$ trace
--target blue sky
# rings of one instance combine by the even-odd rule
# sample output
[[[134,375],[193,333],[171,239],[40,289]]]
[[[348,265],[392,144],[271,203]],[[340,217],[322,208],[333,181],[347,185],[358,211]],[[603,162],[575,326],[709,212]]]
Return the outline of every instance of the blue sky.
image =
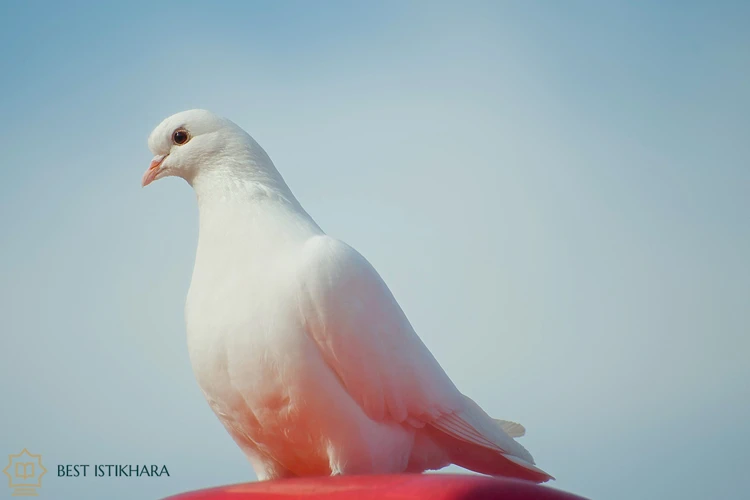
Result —
[[[172,477],[159,479],[43,478],[47,498],[155,498],[190,489],[255,479],[251,469],[201,397],[188,362],[182,313],[195,251],[198,214],[190,187],[171,178],[141,190],[139,181],[150,160],[145,138],[169,114],[194,107],[208,108],[241,124],[263,145],[303,205],[325,230],[357,247],[383,275],[420,335],[458,386],[495,416],[524,422],[529,432],[522,442],[557,480],[553,486],[594,498],[726,499],[745,491],[750,412],[750,195],[750,86],[750,7],[744,2],[408,2],[256,2],[4,3],[0,8],[0,331],[1,453],[40,452],[46,465],[73,463],[164,463]]]

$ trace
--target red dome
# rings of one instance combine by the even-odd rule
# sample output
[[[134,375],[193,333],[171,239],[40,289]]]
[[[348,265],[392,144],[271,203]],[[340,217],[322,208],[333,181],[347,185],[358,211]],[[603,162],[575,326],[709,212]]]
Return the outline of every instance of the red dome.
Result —
[[[581,497],[524,481],[483,476],[450,474],[404,474],[399,475],[346,476],[332,477],[314,477],[239,484],[191,492],[170,497],[166,500],[287,500],[295,498],[338,500],[376,500],[389,499],[407,500],[414,499],[447,500],[499,499],[506,500],[583,500]]]

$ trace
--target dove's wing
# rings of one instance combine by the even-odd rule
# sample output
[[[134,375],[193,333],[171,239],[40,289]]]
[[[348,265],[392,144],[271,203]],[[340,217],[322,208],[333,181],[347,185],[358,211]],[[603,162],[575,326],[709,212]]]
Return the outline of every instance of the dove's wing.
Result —
[[[377,420],[390,419],[420,427],[430,425],[458,440],[506,455],[513,455],[525,463],[534,463],[531,455],[501,429],[504,425],[493,420],[475,403],[461,394],[414,331],[402,310],[383,280],[365,258],[346,244],[327,236],[316,236],[307,242],[298,276],[300,288],[299,303],[309,335],[313,338],[327,363],[338,376],[348,392],[371,418]]]

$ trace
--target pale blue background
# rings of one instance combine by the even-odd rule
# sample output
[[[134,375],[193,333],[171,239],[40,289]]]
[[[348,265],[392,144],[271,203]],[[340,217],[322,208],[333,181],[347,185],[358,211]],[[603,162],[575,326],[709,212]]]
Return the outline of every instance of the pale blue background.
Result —
[[[163,2],[4,2],[0,8],[0,445],[0,458],[27,447],[49,467],[40,499],[152,499],[186,490],[255,479],[251,469],[202,399],[187,359],[182,306],[189,283],[196,241],[197,211],[192,191],[184,182],[170,178],[142,190],[139,181],[151,158],[145,142],[150,130],[169,114],[193,107],[209,108],[240,123],[265,147],[305,207],[328,232],[353,244],[379,268],[423,339],[457,384],[495,416],[524,422],[529,432],[522,442],[558,481],[551,485],[598,499],[679,499],[738,498],[747,494],[750,400],[750,2],[454,2]],[[147,479],[56,478],[58,463],[166,463],[172,478]]]

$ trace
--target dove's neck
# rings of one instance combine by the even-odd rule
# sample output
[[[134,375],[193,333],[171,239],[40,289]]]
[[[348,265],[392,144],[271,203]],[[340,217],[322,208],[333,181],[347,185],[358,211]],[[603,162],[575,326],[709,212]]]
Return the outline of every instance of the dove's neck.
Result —
[[[284,180],[265,151],[254,139],[239,128],[227,130],[215,139],[221,144],[204,158],[201,167],[193,170],[185,178],[192,186],[197,196],[200,208],[231,204],[247,204],[255,201],[273,199],[296,207],[304,212]]]
[[[223,206],[235,206],[250,205],[260,202],[272,201],[293,207],[302,208],[280,175],[276,176],[267,176],[244,173],[239,175],[231,171],[224,171],[218,169],[196,175],[191,181],[201,211]]]
[[[249,168],[245,164],[242,169],[222,168],[208,169],[193,178],[191,183],[196,193],[199,207],[199,235],[197,260],[208,255],[213,260],[223,260],[226,265],[233,265],[242,260],[257,256],[273,249],[298,245],[322,231],[300,205],[280,175],[271,164],[261,169]]]
[[[228,147],[225,153],[204,166],[187,179],[196,193],[199,205],[230,202],[244,202],[262,198],[273,197],[285,199],[290,203],[299,205],[286,183],[265,152],[254,141],[249,144],[239,144]]]

